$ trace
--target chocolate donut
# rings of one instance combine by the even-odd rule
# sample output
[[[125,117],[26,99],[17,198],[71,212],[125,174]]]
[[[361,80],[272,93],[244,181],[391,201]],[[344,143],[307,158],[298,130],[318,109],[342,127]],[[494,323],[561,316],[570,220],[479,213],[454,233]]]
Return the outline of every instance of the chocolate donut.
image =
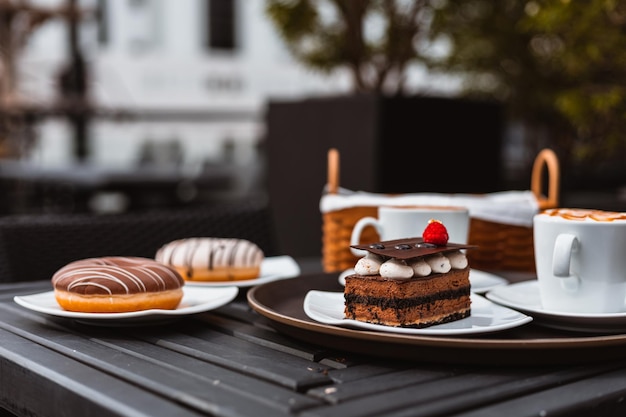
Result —
[[[133,257],[103,257],[85,259],[72,262],[59,269],[51,278],[56,300],[63,309],[71,311],[96,313],[103,312],[126,312],[153,309],[176,309],[182,298],[184,281],[175,269],[149,258]]]
[[[245,239],[204,237],[196,237],[172,241],[162,246],[154,256],[157,261],[170,265],[176,269],[186,281],[232,281],[252,279],[257,278],[260,273],[261,264],[264,258],[264,253],[256,244]]]

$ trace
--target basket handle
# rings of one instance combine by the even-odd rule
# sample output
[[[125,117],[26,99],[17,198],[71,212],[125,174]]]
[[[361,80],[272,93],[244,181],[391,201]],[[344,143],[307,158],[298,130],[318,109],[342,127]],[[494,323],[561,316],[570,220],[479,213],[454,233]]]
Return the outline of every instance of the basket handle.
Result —
[[[327,192],[330,194],[337,194],[339,187],[339,151],[335,148],[331,148],[328,152],[328,166],[327,179],[328,183]]]
[[[534,162],[531,181],[531,189],[538,201],[540,209],[557,207],[559,203],[559,185],[560,179],[559,162],[557,157],[553,150],[546,148],[539,152]],[[543,187],[542,180],[542,172],[545,165],[548,170],[548,193],[547,197],[542,194]]]

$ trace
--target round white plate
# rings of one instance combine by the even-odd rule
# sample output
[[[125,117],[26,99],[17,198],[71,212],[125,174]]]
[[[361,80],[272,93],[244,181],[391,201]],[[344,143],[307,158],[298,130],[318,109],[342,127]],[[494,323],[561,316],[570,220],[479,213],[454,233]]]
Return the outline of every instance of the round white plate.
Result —
[[[470,276],[469,276],[472,292],[482,294],[494,288],[494,287],[508,284],[508,282],[505,278],[489,273],[474,269],[470,269]],[[354,273],[354,269],[347,269],[340,274],[338,278],[339,283],[343,286],[345,286],[345,277]]]
[[[241,288],[249,287],[270,282],[277,280],[295,277],[300,274],[300,268],[296,261],[291,256],[278,256],[274,257],[268,257],[263,260],[259,277],[254,279],[234,281],[186,281],[186,285],[204,287],[214,287],[235,286]]]
[[[311,290],[305,295],[303,307],[307,316],[316,321],[326,324],[377,331],[419,335],[443,336],[447,335],[476,334],[500,331],[523,325],[532,321],[531,317],[519,312],[493,303],[477,294],[471,294],[471,313],[470,317],[452,322],[420,329],[387,326],[363,322],[344,318],[344,296],[342,292],[334,292]]]
[[[28,309],[41,313],[53,316],[68,318],[91,324],[120,326],[129,325],[146,324],[152,322],[160,322],[173,319],[182,316],[208,311],[222,306],[233,300],[238,294],[238,288],[233,286],[229,287],[209,288],[183,286],[184,295],[179,306],[173,310],[156,309],[121,313],[86,313],[67,311],[60,307],[51,291],[23,296],[14,296],[14,302]]]
[[[534,317],[537,323],[548,327],[566,330],[599,333],[620,333],[626,331],[626,311],[618,313],[602,314],[583,314],[558,312],[546,310],[542,307],[537,280],[531,280],[494,288],[485,295],[489,300],[525,313]]]

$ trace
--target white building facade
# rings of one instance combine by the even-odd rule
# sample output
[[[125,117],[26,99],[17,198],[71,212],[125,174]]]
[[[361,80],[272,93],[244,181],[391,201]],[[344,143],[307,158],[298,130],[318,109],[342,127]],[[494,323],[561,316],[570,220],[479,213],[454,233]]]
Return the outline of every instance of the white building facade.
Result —
[[[88,13],[80,24],[79,46],[88,68],[89,99],[96,109],[180,114],[180,122],[173,116],[160,120],[119,122],[103,119],[94,120],[90,128],[89,163],[124,166],[135,164],[145,146],[176,142],[181,145],[185,166],[194,166],[220,156],[225,143],[234,148],[236,157],[245,160],[263,135],[264,106],[271,98],[292,98],[307,95],[349,91],[347,77],[314,74],[294,62],[264,14],[264,2],[259,0],[79,0],[78,5]],[[19,66],[21,94],[30,102],[49,104],[58,99],[58,73],[69,61],[68,30],[61,18],[45,23],[32,35],[21,56]],[[37,143],[28,153],[29,160],[45,165],[63,164],[72,159],[71,132],[66,120],[50,118],[39,126]],[[232,20],[230,46],[211,46],[211,3],[227,10]],[[65,2],[57,0],[38,0],[31,3],[45,7],[63,6]],[[230,121],[211,117],[213,112],[243,115]],[[207,122],[196,117],[192,123],[183,115],[207,113]]]

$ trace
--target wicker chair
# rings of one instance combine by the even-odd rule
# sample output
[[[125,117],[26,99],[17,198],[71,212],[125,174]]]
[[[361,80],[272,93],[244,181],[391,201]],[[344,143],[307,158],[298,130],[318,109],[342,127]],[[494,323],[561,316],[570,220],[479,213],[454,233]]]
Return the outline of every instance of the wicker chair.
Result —
[[[243,203],[225,204],[201,208],[108,215],[72,214],[38,215],[24,215],[0,217],[0,282],[28,281],[49,279],[56,270],[70,261],[89,257],[106,256],[130,256],[153,257],[160,246],[174,239],[197,236],[234,237],[251,240],[261,247],[267,256],[276,256],[275,234],[267,204],[251,201]]]

